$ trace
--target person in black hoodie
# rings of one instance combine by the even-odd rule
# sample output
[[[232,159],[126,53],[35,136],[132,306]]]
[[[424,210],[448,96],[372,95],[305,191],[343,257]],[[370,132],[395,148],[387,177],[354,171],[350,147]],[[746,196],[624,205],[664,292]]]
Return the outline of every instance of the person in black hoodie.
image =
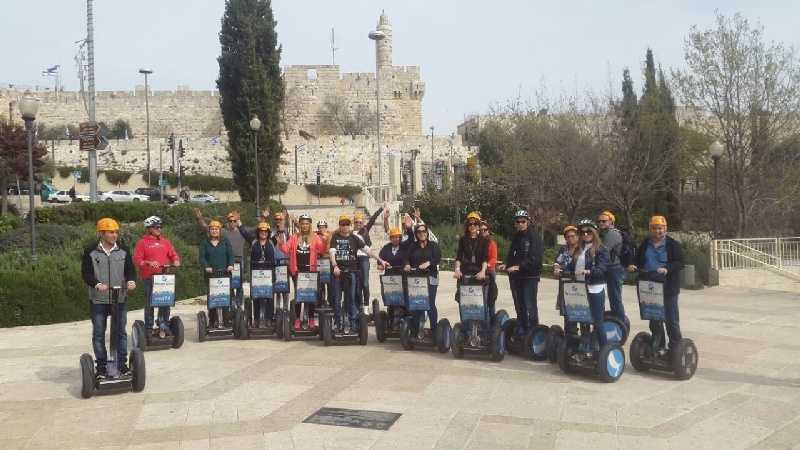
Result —
[[[682,338],[679,322],[678,298],[680,290],[680,273],[684,263],[682,247],[677,241],[667,235],[667,222],[664,216],[652,216],[649,223],[650,237],[642,241],[636,255],[636,264],[628,267],[629,272],[639,270],[643,273],[639,276],[646,276],[656,279],[664,277],[664,309],[665,321],[650,321],[649,325],[654,339],[662,345],[662,353],[665,342],[664,331],[665,324],[669,343],[669,350],[673,349]]]
[[[437,243],[428,239],[429,233],[427,225],[423,224],[418,224],[415,228],[415,241],[411,242],[406,253],[406,261],[404,269],[406,272],[410,272],[412,268],[420,270],[427,274],[429,279],[428,288],[430,308],[429,313],[431,331],[435,331],[438,318],[438,313],[435,302],[439,283],[438,276],[438,265],[441,261],[441,251]],[[417,311],[417,324],[422,319],[423,311]]]
[[[528,212],[520,209],[515,215],[515,230],[505,263],[500,269],[508,273],[512,295],[517,315],[517,333],[523,337],[539,323],[537,299],[544,250],[541,240],[533,231],[530,226],[530,218]]]

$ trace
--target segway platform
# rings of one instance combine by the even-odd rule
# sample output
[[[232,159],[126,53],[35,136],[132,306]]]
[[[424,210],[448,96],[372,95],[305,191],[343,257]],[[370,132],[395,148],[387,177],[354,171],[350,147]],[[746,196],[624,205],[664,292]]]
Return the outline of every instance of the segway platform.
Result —
[[[140,320],[134,321],[131,334],[132,342],[132,348],[138,348],[143,351],[153,350],[178,349],[184,344],[184,326],[180,317],[174,316],[169,319],[169,330],[164,337],[154,333],[154,329],[147,330],[144,322]],[[155,274],[152,278],[153,287],[149,306],[155,308],[166,307],[174,308],[176,299],[176,274],[167,273],[169,266],[165,266],[162,274]],[[157,313],[153,313],[157,321]]]
[[[430,277],[423,273],[412,272],[406,279],[406,294],[408,315],[402,319],[400,327],[400,340],[402,347],[406,350],[412,350],[417,346],[437,349],[441,354],[450,351],[452,330],[449,320],[445,319],[439,320],[434,330],[425,326],[429,321],[430,302],[429,289]],[[422,321],[416,318],[421,313]]]
[[[221,308],[226,308],[231,309],[231,291],[232,287],[230,274],[223,271],[216,271],[208,277],[207,309],[209,315],[213,314],[217,314],[217,326],[212,328],[210,325],[209,316],[206,315],[206,311],[198,311],[197,316],[198,340],[202,342],[210,340],[233,339],[238,332],[233,325],[233,320],[225,318]],[[234,314],[239,314],[237,310]]]
[[[402,270],[398,268],[385,269],[383,275],[380,276],[381,289],[381,296],[385,310],[381,308],[375,301],[373,305],[373,311],[376,337],[379,342],[385,342],[387,338],[398,339],[401,335],[401,323],[406,314],[405,289],[404,291],[405,280]],[[389,311],[390,306],[392,309],[393,315],[390,317]]]
[[[691,339],[683,338],[669,350],[664,348],[664,342],[655,338],[648,332],[639,332],[631,342],[630,351],[631,365],[638,371],[647,371],[652,369],[663,372],[670,372],[677,380],[686,380],[692,378],[698,366],[699,356],[696,346]],[[642,274],[637,284],[637,292],[641,319],[663,322],[665,318],[664,303],[664,289],[663,276],[659,277],[654,274]]]
[[[479,353],[488,354],[493,361],[498,362],[503,361],[505,354],[505,336],[502,326],[490,318],[489,314],[487,289],[484,283],[471,276],[463,276],[458,289],[460,322],[455,324],[452,329],[451,348],[454,358],[463,358],[465,353]]]
[[[615,382],[623,375],[625,367],[625,353],[619,342],[608,342],[598,349],[596,340],[593,331],[587,333],[582,330],[580,335],[566,335],[559,345],[557,352],[557,361],[562,372],[567,373],[579,372],[596,377],[607,382]],[[582,281],[570,281],[563,284],[564,291],[564,308],[569,321],[581,324],[593,324],[592,316],[588,298],[588,286]]]
[[[291,301],[288,310],[288,314],[284,315],[284,339],[291,340],[295,338],[311,338],[321,336],[320,325],[310,326],[310,306],[317,304],[320,290],[319,272],[298,272],[295,293],[295,299]],[[295,327],[294,323],[297,318],[295,310],[298,303],[300,306],[300,327]]]
[[[121,287],[112,287],[109,291],[109,301],[95,303],[112,304],[110,319],[111,323],[109,334],[109,346],[107,354],[109,358],[106,364],[107,376],[100,377],[96,372],[94,358],[86,352],[80,356],[81,381],[81,397],[88,398],[96,394],[107,394],[131,391],[140,392],[145,388],[146,378],[146,371],[144,355],[140,349],[133,347],[129,354],[129,372],[125,374],[119,373],[119,362],[117,358],[118,333],[116,315],[116,308],[112,306],[118,303],[119,293],[123,291]]]

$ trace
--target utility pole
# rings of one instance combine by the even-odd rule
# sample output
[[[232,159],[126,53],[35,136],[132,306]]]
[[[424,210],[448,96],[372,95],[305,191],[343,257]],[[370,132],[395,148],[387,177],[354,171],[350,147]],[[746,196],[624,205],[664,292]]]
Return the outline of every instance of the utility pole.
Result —
[[[139,68],[139,73],[144,75],[145,81],[145,95],[146,117],[146,137],[147,169],[147,174],[148,186],[152,186],[151,179],[151,169],[150,134],[149,102],[149,94],[148,75],[153,73],[153,71],[148,69],[143,69]]]
[[[95,89],[95,74],[94,45],[93,14],[93,0],[87,0],[87,35],[88,57],[88,89],[89,93],[88,108],[89,121],[95,124],[96,120]],[[96,148],[92,148],[89,152],[88,158],[89,162],[90,201],[93,203],[97,201],[97,155]]]

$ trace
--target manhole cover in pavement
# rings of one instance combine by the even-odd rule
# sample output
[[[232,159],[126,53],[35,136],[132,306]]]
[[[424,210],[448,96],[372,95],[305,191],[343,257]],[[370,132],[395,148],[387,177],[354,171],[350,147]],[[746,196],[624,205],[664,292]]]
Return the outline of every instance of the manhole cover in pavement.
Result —
[[[338,408],[321,408],[302,422],[307,423],[311,423],[324,425],[339,426],[370,429],[377,430],[388,430],[402,414],[379,411],[357,410]]]

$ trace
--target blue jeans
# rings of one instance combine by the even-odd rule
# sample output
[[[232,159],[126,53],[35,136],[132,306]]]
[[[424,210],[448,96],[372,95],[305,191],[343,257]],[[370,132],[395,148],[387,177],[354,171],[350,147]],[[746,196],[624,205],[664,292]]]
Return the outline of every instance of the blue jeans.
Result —
[[[616,265],[612,266],[609,266],[606,275],[606,279],[610,308],[611,313],[625,323],[625,313],[622,298],[622,288],[625,275],[625,269],[620,265]]]
[[[337,326],[342,325],[342,308],[346,311],[352,325],[358,315],[361,306],[357,300],[357,294],[359,277],[357,272],[341,272],[339,277],[332,276],[332,293],[334,310],[335,314],[334,321]],[[342,303],[342,294],[344,294],[344,306]]]
[[[666,324],[666,330],[669,341],[669,348],[672,349],[682,338],[679,322],[678,295],[672,295],[664,297],[664,303],[665,321],[650,321],[649,327],[653,336],[663,347],[666,342],[664,338],[664,329]]]
[[[593,320],[593,331],[600,347],[606,344],[606,337],[602,327],[604,320],[605,291],[596,294],[590,293],[588,295],[589,304]]]
[[[428,289],[430,309],[428,312],[428,316],[430,321],[430,326],[431,330],[435,330],[438,318],[438,313],[435,302],[438,289],[438,285],[433,285],[429,284]],[[416,323],[418,328],[422,320],[425,311],[415,311],[415,317]]]
[[[105,367],[108,357],[105,342],[105,335],[107,322],[106,317],[110,316],[112,305],[106,304],[98,304],[90,303],[90,314],[92,322],[92,343],[96,362],[98,367]],[[126,362],[127,356],[127,335],[126,331],[127,317],[127,303],[116,303],[117,313],[117,353],[116,357],[119,364]]]
[[[517,314],[517,324],[526,332],[530,330],[539,323],[537,298],[539,278],[531,278],[511,277],[510,281],[512,296]]]
[[[496,271],[487,271],[487,276],[489,283],[488,301],[487,303],[491,317],[494,317],[496,308],[495,307],[498,294],[498,290],[496,282]]]
[[[359,278],[356,293],[356,297],[359,308],[361,305],[368,306],[369,304],[370,297],[369,282],[370,260],[368,256],[357,256]]]
[[[152,293],[153,283],[151,278],[142,281],[144,286],[146,306],[144,310],[144,317],[145,331],[153,329],[154,319],[154,308],[149,306]],[[170,307],[158,307],[158,325],[161,330],[165,331],[169,331]]]

